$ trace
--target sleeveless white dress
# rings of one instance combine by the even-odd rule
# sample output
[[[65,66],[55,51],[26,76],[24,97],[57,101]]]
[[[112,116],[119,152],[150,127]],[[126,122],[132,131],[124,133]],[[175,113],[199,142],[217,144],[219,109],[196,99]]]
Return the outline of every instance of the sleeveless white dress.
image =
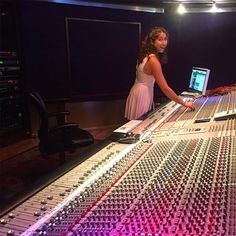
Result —
[[[153,75],[148,75],[143,72],[144,65],[145,65],[147,61],[149,56],[155,56],[154,54],[150,54],[150,55],[144,58],[142,63],[138,66],[136,68],[136,79],[134,84],[131,89],[127,99],[126,102],[125,112],[125,116],[128,120],[132,120],[137,119],[152,109],[153,105],[153,101],[154,87],[155,80]]]

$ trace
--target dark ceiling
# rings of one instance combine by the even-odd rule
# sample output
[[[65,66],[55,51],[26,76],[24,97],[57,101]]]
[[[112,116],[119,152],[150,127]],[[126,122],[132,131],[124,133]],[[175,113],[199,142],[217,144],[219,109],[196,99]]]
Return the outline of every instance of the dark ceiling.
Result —
[[[220,12],[236,12],[236,0],[217,0],[213,1],[209,0],[80,0],[79,2],[85,5],[92,5],[100,7],[104,7],[124,9],[138,11],[160,12],[164,13],[165,12],[171,12],[175,11],[180,3],[184,5],[189,12],[208,12],[211,8],[213,3],[215,3]]]

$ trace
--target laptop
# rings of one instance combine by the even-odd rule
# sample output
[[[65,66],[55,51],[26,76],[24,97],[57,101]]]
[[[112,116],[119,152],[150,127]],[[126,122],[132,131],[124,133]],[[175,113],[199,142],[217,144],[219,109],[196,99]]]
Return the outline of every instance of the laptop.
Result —
[[[191,96],[196,98],[202,96],[204,96],[206,93],[207,86],[210,73],[210,69],[197,67],[192,67],[192,69],[189,83],[188,90],[181,93],[181,96]]]

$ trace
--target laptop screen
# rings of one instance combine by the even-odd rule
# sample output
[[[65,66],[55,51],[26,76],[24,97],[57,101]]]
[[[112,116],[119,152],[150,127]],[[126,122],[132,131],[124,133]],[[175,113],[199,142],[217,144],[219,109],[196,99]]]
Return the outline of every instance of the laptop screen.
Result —
[[[208,82],[209,74],[210,74],[210,70],[205,68],[193,67],[192,69],[190,81],[189,86],[189,90],[193,92],[202,93],[200,94],[205,95]]]

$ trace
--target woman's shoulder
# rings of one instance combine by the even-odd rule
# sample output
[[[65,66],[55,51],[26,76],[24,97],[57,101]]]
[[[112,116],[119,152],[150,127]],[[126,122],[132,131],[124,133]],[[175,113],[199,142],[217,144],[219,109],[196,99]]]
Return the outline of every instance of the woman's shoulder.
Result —
[[[155,68],[162,66],[161,65],[161,64],[159,60],[155,54],[151,54],[154,56],[150,56],[148,62],[149,66]]]
[[[152,63],[156,60],[158,60],[155,54],[149,54],[145,56],[142,61],[139,65],[139,66],[143,67],[147,62],[149,65],[150,61]]]
[[[145,63],[149,61],[150,61],[150,58],[152,61],[153,58],[157,58],[155,54],[151,53],[151,54],[146,55],[143,60],[144,63],[145,61]]]
[[[149,54],[148,57],[148,61],[152,63],[152,62],[156,62],[154,63],[158,62],[159,62],[159,61],[158,57],[154,54]]]
[[[153,53],[149,54],[147,57],[151,58],[149,57],[155,57],[157,56]]]

